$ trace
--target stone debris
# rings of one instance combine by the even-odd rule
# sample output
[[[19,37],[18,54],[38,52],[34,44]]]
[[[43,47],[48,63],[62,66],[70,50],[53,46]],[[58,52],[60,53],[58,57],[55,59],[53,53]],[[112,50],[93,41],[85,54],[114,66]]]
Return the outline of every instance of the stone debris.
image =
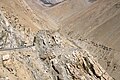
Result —
[[[7,55],[3,55],[3,56],[2,60],[5,61],[9,60],[10,59],[10,55],[8,53]]]

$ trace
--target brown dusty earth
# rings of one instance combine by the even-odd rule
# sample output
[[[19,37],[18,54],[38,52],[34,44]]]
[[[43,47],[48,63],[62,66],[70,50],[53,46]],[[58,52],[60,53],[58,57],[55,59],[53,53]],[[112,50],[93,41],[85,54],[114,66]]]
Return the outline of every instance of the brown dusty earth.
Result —
[[[119,80],[120,78],[120,58],[119,60],[120,54],[120,0],[4,0],[0,0],[0,80]],[[45,3],[41,1],[50,1]],[[53,3],[52,1],[57,1]]]

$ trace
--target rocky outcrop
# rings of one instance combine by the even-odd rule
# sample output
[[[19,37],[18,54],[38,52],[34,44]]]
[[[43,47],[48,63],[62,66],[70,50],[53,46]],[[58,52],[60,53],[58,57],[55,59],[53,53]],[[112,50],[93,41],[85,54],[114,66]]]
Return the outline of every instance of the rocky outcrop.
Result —
[[[89,79],[96,80],[112,80],[112,79],[107,73],[98,63],[88,52],[83,50],[64,38],[60,36],[61,35],[57,32],[43,31],[39,31],[36,37],[35,43],[39,56],[40,60],[44,63],[44,68],[47,73],[51,74],[53,80],[91,80]]]
[[[16,25],[16,22],[15,23],[14,27],[8,22],[10,21],[6,19],[2,12],[0,12],[0,47],[1,49],[5,49],[20,48],[25,47],[33,45],[33,40],[34,36],[31,36],[34,34],[30,33],[30,29],[27,29],[23,27],[21,27],[21,24]],[[16,19],[15,15],[14,17],[11,18],[14,19],[16,21],[19,21],[17,17]],[[14,23],[14,21],[10,20],[11,21]]]
[[[112,80],[112,76],[111,78],[108,74],[91,55],[87,52],[76,46],[65,38],[61,36],[58,32],[54,31],[50,31],[42,30],[37,33],[34,39],[34,46],[30,48],[23,48],[14,50],[4,51],[0,51],[0,66],[1,70],[0,71],[0,79],[11,80],[53,80]]]

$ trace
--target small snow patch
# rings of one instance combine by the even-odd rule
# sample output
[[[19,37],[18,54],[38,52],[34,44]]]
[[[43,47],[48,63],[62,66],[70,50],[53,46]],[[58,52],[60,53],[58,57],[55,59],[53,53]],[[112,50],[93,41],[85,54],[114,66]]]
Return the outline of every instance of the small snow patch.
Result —
[[[53,6],[62,2],[66,0],[40,0],[42,3],[42,5],[46,6],[50,6],[48,7]]]

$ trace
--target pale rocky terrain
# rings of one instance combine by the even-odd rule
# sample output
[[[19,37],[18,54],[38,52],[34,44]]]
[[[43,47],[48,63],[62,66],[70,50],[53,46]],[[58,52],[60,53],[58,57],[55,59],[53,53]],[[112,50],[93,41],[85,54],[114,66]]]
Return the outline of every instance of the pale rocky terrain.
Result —
[[[120,14],[120,0],[0,0],[0,80],[119,80],[120,78],[120,58],[119,60],[120,54]]]

